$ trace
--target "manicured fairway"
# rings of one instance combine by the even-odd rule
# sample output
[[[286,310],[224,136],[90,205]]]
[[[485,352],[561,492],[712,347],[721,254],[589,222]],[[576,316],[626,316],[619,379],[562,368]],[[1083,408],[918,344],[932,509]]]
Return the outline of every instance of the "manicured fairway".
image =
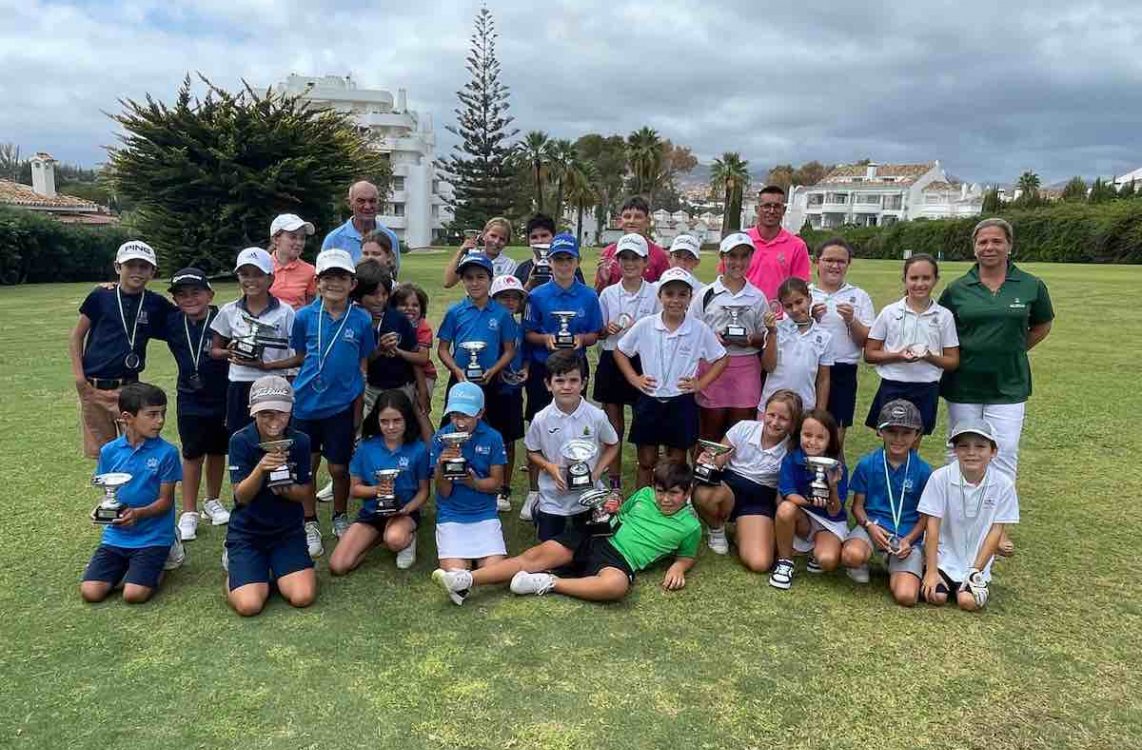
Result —
[[[459,609],[428,580],[435,561],[431,523],[420,531],[420,559],[411,571],[396,571],[390,554],[376,553],[352,576],[334,581],[319,561],[319,600],[305,612],[274,602],[261,617],[241,620],[225,606],[219,558],[224,529],[201,526],[185,567],[172,574],[153,603],[82,605],[77,580],[99,536],[85,517],[98,498],[89,483],[92,464],[79,456],[76,399],[66,359],[66,338],[88,284],[0,288],[0,748],[624,748],[1126,748],[1142,746],[1142,570],[1137,551],[1142,534],[1140,456],[1142,317],[1132,299],[1142,283],[1142,268],[1027,265],[1049,284],[1058,317],[1051,337],[1032,354],[1036,390],[1029,406],[1019,481],[1023,522],[1013,532],[1018,555],[998,564],[991,606],[982,614],[891,605],[882,572],[861,588],[842,574],[814,577],[800,569],[792,592],[778,592],[734,562],[703,551],[684,591],[666,594],[658,587],[663,567],[645,572],[625,602],[604,607],[554,597],[520,598],[499,590],[479,590]],[[439,290],[444,254],[406,257],[403,276],[429,289],[433,327],[460,290]],[[899,262],[856,261],[850,279],[868,289],[879,308],[898,296]],[[152,345],[146,378],[171,391],[174,366],[161,343]],[[512,513],[505,522],[511,552],[522,550],[534,536]],[[869,431],[855,427],[847,450],[850,464],[875,444]],[[875,374],[864,369],[858,411],[862,418],[875,386]],[[942,462],[941,425],[922,451],[936,465]],[[963,273],[966,264],[947,264],[945,282]],[[235,285],[220,286],[217,302],[233,298]],[[172,407],[164,436],[177,440]],[[712,276],[712,258],[706,255],[701,276]],[[517,473],[517,505],[526,484]]]

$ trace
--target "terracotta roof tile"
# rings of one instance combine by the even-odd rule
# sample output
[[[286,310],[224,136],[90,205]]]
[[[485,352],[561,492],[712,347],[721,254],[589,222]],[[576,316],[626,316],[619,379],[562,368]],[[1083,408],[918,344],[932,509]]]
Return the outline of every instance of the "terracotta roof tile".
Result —
[[[0,204],[33,208],[56,209],[64,209],[76,211],[98,211],[98,205],[90,201],[62,194],[49,197],[38,194],[30,186],[6,180],[0,180]]]
[[[935,164],[935,162],[914,164],[880,164],[876,165],[875,179],[861,184],[883,182],[885,177],[892,177],[897,178],[891,184],[909,184],[930,170]],[[854,165],[839,165],[823,178],[822,183],[847,183],[852,182],[852,178],[864,178],[869,168],[865,165]]]

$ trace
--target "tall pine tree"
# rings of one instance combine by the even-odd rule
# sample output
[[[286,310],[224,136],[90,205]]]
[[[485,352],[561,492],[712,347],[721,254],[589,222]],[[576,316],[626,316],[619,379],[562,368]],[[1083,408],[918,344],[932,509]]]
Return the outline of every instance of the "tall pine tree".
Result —
[[[513,190],[513,173],[509,140],[519,132],[508,128],[515,119],[506,113],[509,108],[509,89],[499,81],[500,66],[495,53],[496,33],[492,13],[483,6],[477,15],[466,67],[472,77],[457,94],[461,106],[456,109],[457,122],[456,126],[447,126],[447,130],[460,138],[461,142],[453,147],[453,153],[437,164],[453,187],[454,229],[478,228],[489,218],[506,213],[512,204]]]

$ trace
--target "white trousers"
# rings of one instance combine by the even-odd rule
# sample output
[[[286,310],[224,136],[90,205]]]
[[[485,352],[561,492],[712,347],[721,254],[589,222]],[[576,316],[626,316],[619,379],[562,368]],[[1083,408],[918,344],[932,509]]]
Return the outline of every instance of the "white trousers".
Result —
[[[1008,476],[1014,484],[1016,480],[1019,445],[1025,414],[1025,402],[1010,404],[991,404],[957,403],[947,401],[948,435],[953,427],[965,418],[981,419],[987,422],[993,430],[998,444],[998,452],[994,462],[995,468]],[[954,451],[948,448],[948,462],[955,460]]]

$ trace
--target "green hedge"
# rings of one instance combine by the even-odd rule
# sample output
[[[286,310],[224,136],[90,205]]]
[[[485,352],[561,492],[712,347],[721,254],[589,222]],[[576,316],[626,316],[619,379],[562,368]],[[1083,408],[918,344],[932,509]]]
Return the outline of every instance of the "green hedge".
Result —
[[[1074,263],[1142,263],[1142,200],[1121,200],[1105,204],[1061,203],[1035,209],[1005,211],[999,215],[1011,222],[1015,232],[1014,258],[1026,261]],[[830,230],[803,230],[800,234],[814,251],[827,238],[840,235],[852,244],[858,256],[868,258],[900,259],[905,251],[925,252],[951,260],[968,260],[972,259],[971,232],[980,217],[951,220],[919,220],[882,227],[846,227]]]
[[[87,281],[100,281],[114,278],[113,263],[117,247],[129,237],[127,231],[115,226],[97,227],[68,225],[62,224],[47,216],[32,211],[0,207],[0,284]]]

